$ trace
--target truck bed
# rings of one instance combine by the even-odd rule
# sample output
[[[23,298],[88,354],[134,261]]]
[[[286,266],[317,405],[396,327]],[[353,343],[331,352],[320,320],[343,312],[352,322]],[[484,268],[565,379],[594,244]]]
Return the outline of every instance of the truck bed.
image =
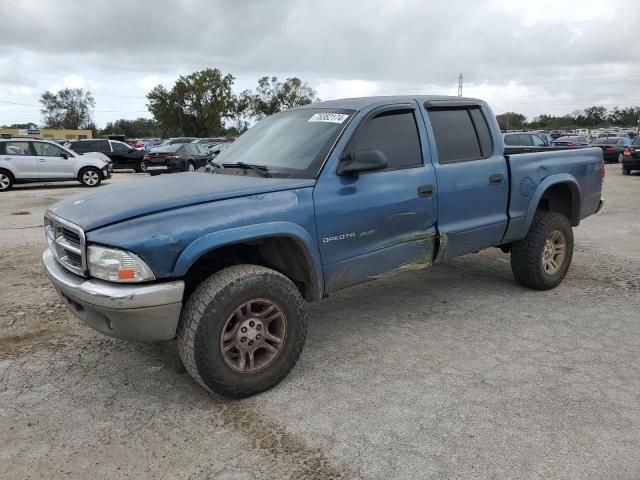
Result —
[[[577,205],[581,205],[578,221],[596,212],[600,206],[601,179],[603,164],[602,149],[594,147],[590,148],[569,149],[565,148],[551,149],[533,153],[523,153],[506,155],[510,179],[509,208],[509,226],[504,238],[505,243],[521,238],[525,235],[532,212],[531,205],[537,205],[538,199],[534,198],[546,189],[540,188],[541,184],[562,181],[568,188],[574,188],[579,196]]]

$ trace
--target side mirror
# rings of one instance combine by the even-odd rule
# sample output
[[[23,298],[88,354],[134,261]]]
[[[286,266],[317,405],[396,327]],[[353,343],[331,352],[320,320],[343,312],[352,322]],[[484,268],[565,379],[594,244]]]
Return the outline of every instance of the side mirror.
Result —
[[[341,158],[337,171],[337,175],[344,176],[356,175],[360,173],[376,171],[385,169],[389,163],[386,156],[381,150],[361,150],[359,151],[353,152],[344,157]]]
[[[69,157],[69,156],[66,152],[62,152],[60,156],[64,159],[68,159]]]

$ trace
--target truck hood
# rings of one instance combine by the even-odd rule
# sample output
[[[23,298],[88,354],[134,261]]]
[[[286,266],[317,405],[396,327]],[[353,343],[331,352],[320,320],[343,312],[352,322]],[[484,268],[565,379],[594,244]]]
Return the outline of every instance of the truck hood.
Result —
[[[315,179],[292,179],[256,177],[247,175],[235,175],[185,172],[176,174],[168,174],[115,185],[101,186],[91,192],[70,197],[55,204],[49,208],[50,212],[79,226],[84,230],[88,231],[132,218],[162,211],[237,197],[315,186]]]

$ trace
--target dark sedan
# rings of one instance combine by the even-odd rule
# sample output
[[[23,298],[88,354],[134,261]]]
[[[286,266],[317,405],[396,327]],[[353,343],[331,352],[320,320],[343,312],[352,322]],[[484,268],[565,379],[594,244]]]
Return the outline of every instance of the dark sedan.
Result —
[[[599,147],[603,150],[603,158],[606,163],[618,163],[622,162],[624,155],[624,150],[631,145],[631,139],[627,137],[602,137],[595,140],[591,145]]]
[[[589,143],[585,137],[581,136],[563,136],[565,137],[560,137],[556,139],[552,142],[552,146],[557,147],[584,147],[589,146]]]
[[[623,151],[622,167],[622,171],[624,175],[629,175],[632,170],[640,170],[640,136],[636,136],[630,146]]]
[[[205,166],[212,157],[208,152],[199,145],[195,144],[191,144],[179,143],[180,144],[164,145],[152,149],[144,158],[146,169],[151,175],[155,175],[163,173],[170,173],[192,171]]]

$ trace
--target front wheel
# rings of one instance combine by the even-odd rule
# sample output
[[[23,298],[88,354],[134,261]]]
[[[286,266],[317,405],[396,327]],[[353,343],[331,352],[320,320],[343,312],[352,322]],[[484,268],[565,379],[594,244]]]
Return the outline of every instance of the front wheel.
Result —
[[[102,174],[97,168],[91,167],[86,168],[82,169],[79,175],[79,180],[84,186],[89,187],[96,187],[100,185],[102,180]]]
[[[623,153],[619,153],[617,160],[617,163],[622,163],[622,162],[624,158]]]
[[[307,319],[304,301],[296,286],[285,276],[271,269],[254,265],[238,265],[221,270],[202,282],[188,299],[182,312],[178,334],[178,348],[183,364],[192,377],[206,389],[226,397],[241,398],[256,394],[271,388],[281,381],[296,364],[305,342],[307,329]]]
[[[512,271],[517,281],[526,286],[540,290],[547,290],[555,287],[564,279],[571,263],[574,243],[572,227],[567,217],[559,213],[542,211],[538,211],[527,234],[524,239],[513,243],[511,253],[511,265]]]
[[[187,171],[190,172],[195,172],[195,164],[193,162],[189,161],[187,164]]]
[[[630,175],[631,171],[632,170],[628,168],[624,168],[623,166],[622,173],[624,175]]]

